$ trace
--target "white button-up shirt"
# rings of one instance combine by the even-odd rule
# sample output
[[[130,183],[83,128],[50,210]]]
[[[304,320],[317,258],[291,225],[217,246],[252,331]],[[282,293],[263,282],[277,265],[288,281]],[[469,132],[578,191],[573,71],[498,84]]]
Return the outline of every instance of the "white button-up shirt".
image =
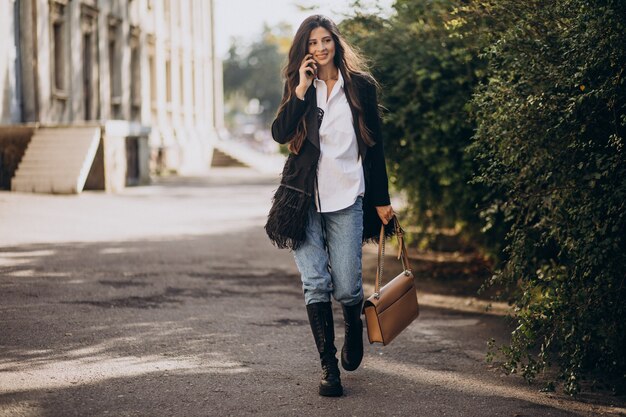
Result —
[[[323,111],[322,122],[319,129],[320,147],[321,154],[318,169],[318,182],[316,203],[318,212],[334,212],[348,207],[355,203],[358,196],[363,196],[365,191],[365,183],[361,159],[359,155],[356,133],[354,129],[351,110],[344,92],[344,80],[340,70],[338,79],[332,89],[330,97],[328,97],[326,82],[315,78],[313,84],[316,89],[317,106]]]

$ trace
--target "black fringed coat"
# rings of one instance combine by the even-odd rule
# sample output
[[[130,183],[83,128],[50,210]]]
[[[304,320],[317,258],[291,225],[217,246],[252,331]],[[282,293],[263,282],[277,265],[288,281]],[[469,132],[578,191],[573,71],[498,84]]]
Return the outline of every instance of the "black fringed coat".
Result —
[[[274,195],[265,229],[270,239],[277,247],[295,249],[305,240],[308,221],[308,213],[314,201],[317,172],[320,150],[319,127],[321,119],[318,114],[315,88],[309,87],[302,101],[294,95],[273,122],[271,131],[274,140],[281,144],[287,143],[294,134],[299,120],[304,116],[307,129],[307,136],[298,154],[290,154],[287,159],[281,177],[281,183]],[[365,182],[365,191],[363,199],[363,241],[378,241],[380,230],[382,224],[375,207],[389,205],[390,201],[381,130],[381,122],[378,110],[376,87],[370,78],[360,75],[352,75],[352,81],[356,88],[363,111],[364,120],[376,143],[370,147],[365,144],[358,129],[357,114],[347,90],[344,90],[352,112],[360,157],[362,158]],[[393,234],[393,225],[391,221],[385,229],[388,236]]]

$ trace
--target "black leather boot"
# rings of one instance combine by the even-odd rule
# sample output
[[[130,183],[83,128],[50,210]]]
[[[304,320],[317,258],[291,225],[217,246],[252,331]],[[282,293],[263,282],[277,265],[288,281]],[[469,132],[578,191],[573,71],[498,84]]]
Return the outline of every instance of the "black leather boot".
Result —
[[[345,326],[345,338],[341,353],[341,363],[343,368],[348,371],[355,371],[359,366],[363,357],[363,341],[362,337],[363,329],[363,324],[361,318],[361,312],[363,300],[352,306],[346,306],[342,304]]]
[[[337,350],[334,345],[334,329],[331,302],[321,302],[306,305],[310,325],[320,357],[322,369],[322,377],[319,387],[319,394],[323,396],[341,396],[343,393],[340,377],[340,373],[337,360],[335,355]]]

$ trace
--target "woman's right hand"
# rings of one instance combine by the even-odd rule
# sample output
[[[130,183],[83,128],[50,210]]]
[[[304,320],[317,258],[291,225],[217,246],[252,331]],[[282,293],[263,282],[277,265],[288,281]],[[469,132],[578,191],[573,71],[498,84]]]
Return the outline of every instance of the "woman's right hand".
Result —
[[[316,73],[317,69],[317,64],[315,60],[311,54],[307,54],[304,58],[299,69],[299,84],[296,88],[296,93],[297,97],[303,100],[306,92],[312,83]]]

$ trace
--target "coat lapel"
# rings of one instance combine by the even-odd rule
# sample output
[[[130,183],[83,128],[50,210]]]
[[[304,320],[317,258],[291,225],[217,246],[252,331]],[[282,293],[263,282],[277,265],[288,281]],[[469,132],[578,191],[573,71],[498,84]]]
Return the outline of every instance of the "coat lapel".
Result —
[[[310,96],[307,100],[311,103],[312,108],[309,108],[306,115],[307,138],[319,151],[320,147],[319,131],[316,92],[315,88],[309,88],[307,92]]]
[[[351,110],[353,122],[353,126],[356,134],[360,158],[364,162],[368,147],[364,142],[361,136],[360,131],[358,125],[358,114],[353,104],[352,98],[349,94],[347,89],[343,89],[345,93]],[[360,87],[360,84],[355,84],[357,92],[360,96],[360,101],[362,108],[370,104],[367,101],[364,97],[364,88]],[[356,83],[357,81],[356,76],[352,81]]]
[[[351,106],[351,110],[353,118],[353,126],[356,133],[357,138],[357,142],[359,150],[359,154],[363,162],[365,158],[367,151],[368,146],[365,144],[360,134],[360,131],[358,127],[357,117],[358,117],[356,110]]]

